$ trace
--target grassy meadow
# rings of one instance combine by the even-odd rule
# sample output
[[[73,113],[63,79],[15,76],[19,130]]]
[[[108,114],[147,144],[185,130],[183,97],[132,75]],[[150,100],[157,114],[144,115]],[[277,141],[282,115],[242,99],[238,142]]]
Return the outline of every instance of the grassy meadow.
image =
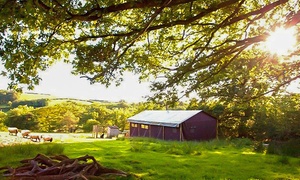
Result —
[[[262,179],[266,180],[281,179],[300,179],[300,159],[293,157],[265,154],[267,153],[259,153],[255,152],[251,141],[247,139],[241,139],[229,141],[221,140],[217,140],[206,142],[182,142],[164,141],[153,139],[136,138],[132,139],[125,139],[121,138],[113,141],[93,141],[87,142],[57,143],[29,144],[5,146],[0,148],[0,167],[5,166],[16,167],[20,165],[19,161],[23,159],[35,157],[39,153],[47,155],[64,154],[72,158],[80,157],[88,154],[95,157],[99,163],[106,167],[119,169],[134,175],[135,179],[155,180],[160,179],[182,179],[186,180],[205,179],[228,179],[235,180]]]

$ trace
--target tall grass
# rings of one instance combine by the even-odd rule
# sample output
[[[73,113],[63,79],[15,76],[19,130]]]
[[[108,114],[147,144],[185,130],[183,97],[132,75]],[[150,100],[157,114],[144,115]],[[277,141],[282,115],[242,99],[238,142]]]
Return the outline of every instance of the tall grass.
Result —
[[[279,142],[275,141],[270,143],[267,149],[267,153],[270,154],[275,154],[279,155],[286,156],[300,157],[300,139],[293,139],[286,142]]]
[[[210,151],[224,148],[230,146],[237,148],[245,148],[245,147],[249,148],[251,147],[253,143],[248,139],[236,139],[228,141],[229,140],[222,140],[214,139],[216,140],[197,142],[199,141],[185,141],[181,142],[175,141],[165,141],[156,139],[148,138],[135,138],[130,140],[130,144],[131,146],[130,150],[133,152],[144,152],[148,150],[149,150],[157,152],[164,152],[168,154],[183,155],[201,155],[201,151]]]
[[[28,158],[32,158],[36,156],[38,154],[52,155],[56,155],[63,154],[64,150],[64,148],[63,144],[37,144],[28,143],[24,144],[16,144],[3,147],[0,147],[0,162],[9,166],[18,164],[19,161],[25,157]]]

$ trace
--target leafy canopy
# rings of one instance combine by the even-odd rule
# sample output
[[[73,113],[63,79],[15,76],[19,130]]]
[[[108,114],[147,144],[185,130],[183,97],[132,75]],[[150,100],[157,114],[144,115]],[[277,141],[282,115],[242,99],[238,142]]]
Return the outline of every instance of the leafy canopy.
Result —
[[[296,26],[299,33],[300,10],[300,2],[295,0],[213,0],[205,1],[183,0],[136,0],[118,1],[46,0],[0,0],[0,50],[1,62],[6,69],[0,73],[11,80],[10,88],[18,88],[20,84],[29,84],[28,88],[32,89],[40,82],[39,71],[45,70],[56,61],[62,60],[73,65],[73,73],[85,77],[92,83],[99,82],[108,86],[114,82],[118,84],[122,81],[122,74],[126,71],[131,71],[140,75],[140,79],[152,79],[163,75],[164,80],[154,81],[152,90],[157,92],[155,97],[162,98],[168,96],[172,99],[176,99],[181,96],[187,96],[192,92],[196,92],[200,95],[210,97],[228,95],[232,98],[241,97],[248,99],[258,97],[270,92],[278,90],[300,77],[300,61],[281,61],[280,58],[262,49],[260,45],[276,27],[286,27]],[[299,43],[293,52],[283,58],[288,59],[299,54]]]

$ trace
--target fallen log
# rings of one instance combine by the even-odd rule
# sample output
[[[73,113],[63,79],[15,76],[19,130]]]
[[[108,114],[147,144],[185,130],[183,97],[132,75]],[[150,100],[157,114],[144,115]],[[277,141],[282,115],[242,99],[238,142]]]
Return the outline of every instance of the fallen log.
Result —
[[[113,175],[113,177],[126,177],[130,175],[123,171],[116,169],[111,168],[107,168],[99,164],[93,156],[86,155],[84,156],[72,159],[64,155],[55,156],[49,157],[42,154],[39,154],[33,158],[21,160],[22,165],[16,168],[8,167],[0,167],[0,172],[3,171],[3,176],[14,180],[29,179],[40,180],[59,180],[68,179],[72,180],[79,179],[111,179]]]

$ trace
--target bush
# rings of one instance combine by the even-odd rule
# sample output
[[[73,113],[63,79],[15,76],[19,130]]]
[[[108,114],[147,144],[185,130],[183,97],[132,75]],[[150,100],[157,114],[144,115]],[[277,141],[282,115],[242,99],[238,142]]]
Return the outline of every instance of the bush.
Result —
[[[259,142],[255,142],[254,145],[254,150],[255,152],[264,153],[266,151],[267,147],[264,146],[263,142],[257,141]]]
[[[86,132],[92,132],[93,130],[93,126],[96,125],[100,125],[100,122],[94,119],[88,119],[87,121],[83,126],[83,131]]]
[[[271,141],[267,149],[267,154],[272,154],[283,155],[296,157],[300,157],[300,139],[293,139],[285,142],[279,141]]]
[[[27,100],[17,101],[13,101],[11,105],[13,109],[14,108],[15,108],[21,105],[24,106],[24,105],[31,106],[36,108],[40,107],[44,107],[48,105],[49,104],[49,100],[47,99],[36,99],[34,100]]]
[[[240,148],[241,148],[253,145],[253,144],[252,140],[251,140],[247,138],[235,138],[237,139],[232,139],[231,141],[235,147]]]

